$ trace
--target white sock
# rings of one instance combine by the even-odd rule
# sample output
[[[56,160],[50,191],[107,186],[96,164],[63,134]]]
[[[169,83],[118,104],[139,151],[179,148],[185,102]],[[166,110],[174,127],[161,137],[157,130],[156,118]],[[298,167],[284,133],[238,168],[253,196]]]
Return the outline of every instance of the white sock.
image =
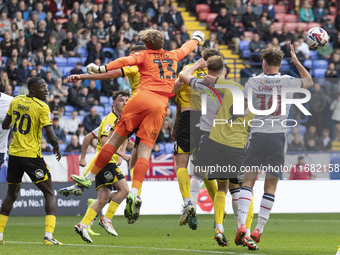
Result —
[[[248,228],[246,228],[246,236],[250,237],[251,233],[250,234],[250,229]]]
[[[252,189],[248,187],[244,186],[240,189],[239,195],[238,214],[238,228],[243,224],[245,225],[249,210],[250,204],[251,204],[252,194]]]
[[[3,240],[3,233],[0,233],[0,240]]]
[[[95,179],[96,175],[95,176],[92,172],[91,174],[91,170],[90,172],[86,174],[85,178],[88,179],[94,180]]]
[[[50,232],[45,232],[45,237],[46,237],[50,239],[54,238],[53,237],[52,233]],[[0,239],[1,239],[1,238],[0,237]]]
[[[216,224],[215,228],[215,232],[218,228],[221,232],[224,232],[224,228],[222,224]]]
[[[232,207],[234,212],[234,216],[236,224],[236,229],[238,226],[238,208],[239,198],[240,188],[236,188],[231,190],[230,191],[232,198]]]
[[[136,195],[137,197],[138,189],[136,188],[131,188],[131,193]]]
[[[80,226],[86,229],[88,228],[88,226],[81,222],[78,224],[82,225]]]
[[[105,223],[108,223],[112,221],[108,218],[107,219],[104,215],[103,219]]]
[[[271,210],[273,206],[275,198],[275,195],[267,193],[264,193],[264,194],[261,201],[259,214],[258,215],[258,222],[256,228],[258,228],[260,232],[260,235],[263,231],[263,229],[269,218]]]
[[[190,201],[191,203],[191,198],[184,198],[183,201],[184,201],[184,205],[187,206]]]
[[[194,175],[193,175],[190,182],[191,191],[191,200],[193,204],[195,207],[195,209],[197,205],[197,201],[201,186],[203,180],[198,177]]]

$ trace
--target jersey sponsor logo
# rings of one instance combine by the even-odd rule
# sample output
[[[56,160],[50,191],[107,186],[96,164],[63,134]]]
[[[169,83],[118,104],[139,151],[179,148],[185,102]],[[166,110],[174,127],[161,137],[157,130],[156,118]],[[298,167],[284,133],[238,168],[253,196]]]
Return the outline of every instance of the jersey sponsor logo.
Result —
[[[113,175],[110,171],[106,171],[104,174],[104,177],[106,180],[108,182],[113,180]]]
[[[44,173],[42,169],[39,169],[35,170],[35,175],[37,179],[45,178],[43,177],[45,176]]]
[[[111,129],[112,125],[110,124],[106,124],[105,128],[104,128],[106,132],[109,132]]]

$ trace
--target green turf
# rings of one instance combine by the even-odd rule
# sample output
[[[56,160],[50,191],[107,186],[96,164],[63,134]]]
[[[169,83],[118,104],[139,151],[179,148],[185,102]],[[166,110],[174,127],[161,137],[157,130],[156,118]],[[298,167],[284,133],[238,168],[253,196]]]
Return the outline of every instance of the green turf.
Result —
[[[72,254],[76,255],[93,254],[253,254],[290,254],[294,255],[301,254],[335,254],[340,241],[340,220],[339,214],[273,214],[266,227],[258,251],[249,251],[244,247],[236,246],[233,242],[235,234],[235,225],[233,216],[228,216],[224,224],[226,236],[230,243],[230,247],[219,247],[214,240],[213,215],[198,215],[199,226],[197,231],[191,231],[188,226],[178,227],[178,216],[141,216],[137,223],[128,226],[124,217],[115,217],[112,222],[120,237],[109,236],[97,223],[92,228],[102,235],[93,237],[94,244],[88,244],[82,241],[79,235],[74,232],[73,227],[82,218],[75,216],[57,216],[57,225],[54,236],[60,241],[69,245],[61,246],[46,246],[42,245],[44,229],[44,217],[10,217],[4,233],[5,244],[0,247],[0,254],[51,254],[56,255],[61,254],[65,255]],[[18,243],[16,242],[34,242],[32,243]],[[255,226],[255,220],[252,225]]]

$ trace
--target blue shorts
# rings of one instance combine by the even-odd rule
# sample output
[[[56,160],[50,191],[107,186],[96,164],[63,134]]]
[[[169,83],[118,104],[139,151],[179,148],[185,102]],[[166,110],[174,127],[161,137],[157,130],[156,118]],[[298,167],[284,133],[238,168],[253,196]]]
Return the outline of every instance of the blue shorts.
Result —
[[[275,175],[276,177],[280,177],[284,166],[285,147],[286,141],[286,137],[285,133],[276,133],[272,134],[268,133],[252,133],[246,153],[245,159],[243,165],[246,171],[250,169],[257,170],[262,170],[268,173]]]
[[[5,153],[0,153],[0,168],[4,162],[5,157]]]

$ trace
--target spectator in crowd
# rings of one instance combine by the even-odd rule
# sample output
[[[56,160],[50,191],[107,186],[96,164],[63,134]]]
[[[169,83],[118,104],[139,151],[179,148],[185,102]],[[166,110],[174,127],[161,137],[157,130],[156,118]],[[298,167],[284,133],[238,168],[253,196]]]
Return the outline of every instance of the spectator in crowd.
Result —
[[[316,127],[317,133],[320,137],[323,128],[326,105],[326,96],[318,82],[315,82],[314,89],[311,94],[311,99],[309,102],[308,108],[312,115],[310,117],[310,124]]]
[[[37,76],[43,79],[45,79],[46,74],[44,70],[42,70],[42,66],[41,62],[37,62],[36,65],[36,69],[35,69],[37,73]]]
[[[235,6],[230,9],[229,12],[234,17],[234,21],[236,22],[240,22],[242,21],[242,17],[246,10],[245,5],[242,4],[241,0],[236,0],[235,2]]]
[[[83,115],[90,110],[91,107],[90,107],[88,99],[88,88],[86,87],[82,87],[76,98],[75,104],[77,109],[79,110],[81,115]]]
[[[77,34],[78,30],[82,28],[83,27],[83,23],[82,22],[79,18],[79,15],[77,13],[73,12],[71,15],[71,20],[69,20],[67,24],[67,28],[68,32],[72,32],[72,34]]]
[[[41,151],[44,153],[51,153],[52,151],[50,147],[49,147],[45,138],[43,137],[42,136],[41,143]]]
[[[329,138],[330,133],[328,128],[327,130],[326,128],[322,130],[322,136],[320,138],[320,143],[321,147],[320,145],[322,151],[325,151],[330,152],[332,148],[332,141],[330,137]]]
[[[5,89],[5,94],[10,96],[14,97],[13,90],[12,86],[6,86]]]
[[[285,24],[282,24],[282,31],[278,38],[280,43],[281,43],[287,40],[285,39],[288,37],[289,37],[291,42],[295,41],[294,40],[294,36],[289,30],[287,24],[283,23]]]
[[[301,142],[303,137],[298,133],[299,130],[297,126],[294,127],[292,127],[291,133],[288,134],[288,143],[291,143],[293,141],[295,136],[299,136],[301,138]]]
[[[261,39],[264,39],[265,35],[268,34],[269,34],[269,25],[267,24],[267,20],[265,16],[261,16],[259,20],[257,21],[256,28],[257,28],[256,30],[259,35]]]
[[[44,57],[43,49],[41,48],[36,51],[36,52],[32,54],[31,59],[30,61],[32,66],[36,66],[38,62],[43,65],[46,64],[46,60],[45,62],[46,57]]]
[[[7,17],[7,13],[6,12],[2,12],[0,18],[0,36],[4,36],[5,32],[9,32],[11,28],[11,25]]]
[[[339,33],[340,31],[340,9],[339,7],[338,11],[337,15],[336,15],[334,23],[336,28]]]
[[[57,64],[55,60],[52,60],[49,67],[47,68],[47,72],[51,72],[52,74],[53,81],[54,80],[58,79],[56,78],[61,78],[63,77],[62,72],[57,66]]]
[[[307,141],[311,139],[318,140],[319,138],[317,134],[317,130],[315,126],[314,125],[310,125],[307,130],[307,131],[304,136],[304,142],[307,147]]]
[[[89,82],[88,91],[88,101],[90,105],[99,105],[100,101],[100,95],[99,90],[95,87],[96,85],[96,81],[92,80]],[[99,82],[98,82],[99,84],[101,83]]]
[[[59,97],[62,104],[65,104],[67,101],[67,97],[69,92],[68,91],[68,87],[62,84],[62,80],[61,78],[57,78],[54,85],[51,88],[51,93],[54,97],[58,96]]]
[[[256,21],[257,20],[255,15],[252,11],[252,9],[251,5],[249,5],[246,7],[246,11],[242,16],[242,20],[243,26],[244,26],[246,31],[256,32]]]
[[[255,62],[260,62],[260,54],[262,50],[266,48],[266,45],[264,41],[262,39],[261,41],[258,33],[254,33],[253,39],[252,40],[249,45],[249,48],[252,53],[252,60]]]
[[[162,23],[165,22],[166,22],[166,17],[165,8],[163,5],[159,7],[158,11],[155,15],[152,20],[153,23],[157,24],[158,27],[161,27]]]
[[[324,21],[327,17],[328,11],[325,7],[325,1],[323,0],[318,0],[317,2],[317,6],[314,7],[313,10],[314,21],[320,23]]]
[[[330,109],[333,111],[331,119],[332,119],[335,125],[336,131],[336,136],[335,141],[340,141],[340,94],[338,94],[337,99],[332,102]]]
[[[18,83],[18,70],[16,66],[17,66],[15,62],[10,62],[9,65],[8,69],[7,67],[7,72],[9,80],[10,80],[11,88],[14,88]]]
[[[83,141],[85,137],[85,131],[84,126],[81,122],[78,126],[78,130],[77,130],[76,134],[78,137],[80,145],[84,144],[83,143]]]
[[[6,87],[6,86],[10,86],[10,80],[9,80],[7,72],[4,70],[2,70],[0,74],[0,92],[4,92]]]
[[[304,23],[298,23],[298,25],[295,31],[294,36],[294,40],[299,40],[297,39],[301,37],[305,38],[305,30],[302,25]]]
[[[95,28],[95,25],[92,13],[87,13],[86,15],[86,19],[85,19],[83,28],[87,29],[91,31]]]
[[[97,143],[97,139],[92,139],[90,142],[90,144],[86,152],[89,153],[95,153],[96,151]]]
[[[67,145],[64,152],[67,153],[80,153],[81,151],[81,145],[80,145],[78,136],[75,134],[73,135],[72,135],[71,139],[71,143]]]
[[[79,30],[78,30],[76,38],[77,40],[77,47],[78,49],[82,48],[86,48],[87,45],[90,41],[90,31],[88,29],[84,28],[83,28]]]
[[[69,134],[75,134],[81,121],[78,116],[78,112],[77,110],[73,110],[72,113],[71,118],[66,121],[65,120],[64,127],[64,131],[66,135]]]
[[[331,18],[329,17],[325,17],[324,20],[323,25],[322,23],[322,28],[327,32],[330,38],[330,41],[334,42],[336,39],[337,35],[337,31],[333,22]]]
[[[87,13],[91,11],[92,9],[92,5],[91,0],[85,0],[80,6],[79,8],[81,13],[82,13],[82,16],[85,17]]]
[[[19,36],[19,34],[18,27],[16,23],[12,23],[11,26],[10,34],[10,38],[15,41],[16,41],[16,40]]]
[[[55,29],[55,22],[53,20],[53,15],[51,11],[48,11],[46,15],[46,26],[47,32],[48,30],[51,34]]]
[[[212,32],[210,32],[209,39],[204,42],[203,47],[204,48],[213,48],[213,47],[216,42],[217,37],[216,33]]]
[[[304,42],[304,38],[303,37],[299,37],[297,41],[294,42],[294,47],[296,52],[295,52],[298,58],[309,59],[310,57],[310,53],[309,46]],[[302,54],[299,54],[300,53]]]
[[[50,110],[53,115],[57,115],[58,113],[59,108],[64,106],[65,105],[61,102],[60,97],[59,95],[55,95],[53,98],[53,101],[50,102],[49,105]]]
[[[84,123],[84,127],[86,131],[86,132],[90,132],[99,126],[101,122],[101,118],[99,114],[97,114],[96,109],[97,108],[92,107],[90,110],[90,114],[86,115],[83,122]]]
[[[115,24],[110,13],[106,12],[104,15],[103,21],[104,25],[104,28],[109,30],[110,27]]]
[[[314,152],[319,151],[320,151],[320,148],[318,143],[318,139],[314,138],[309,138],[308,140],[307,138],[306,145],[306,151]]]
[[[298,157],[298,161],[296,165],[292,167],[290,171],[290,175],[289,180],[310,180],[315,178],[315,177],[311,172],[309,166],[304,162],[304,158],[302,155]]]
[[[23,58],[27,58],[29,57],[31,53],[27,47],[25,43],[25,39],[24,38],[20,38],[18,41],[17,46],[18,53],[18,57],[21,59]]]
[[[154,18],[154,17],[157,13],[160,7],[159,2],[160,1],[154,0],[150,1],[145,5],[143,9],[146,14],[152,18]],[[124,10],[128,9],[125,6],[124,5]],[[121,2],[123,2],[122,0]],[[166,10],[165,11],[166,13]]]
[[[33,12],[36,12],[37,16],[39,22],[43,20],[45,20],[46,16],[46,12],[44,12],[42,3],[37,2],[39,3],[36,4],[36,8],[35,6],[36,10]]]
[[[59,46],[56,41],[56,37],[52,35],[49,38],[49,43],[47,44],[47,48],[52,50],[52,56],[54,57],[58,57],[60,53],[59,50]]]
[[[300,10],[300,16],[299,21],[301,22],[305,22],[309,23],[310,22],[314,22],[315,18],[314,17],[313,11],[310,4],[308,0],[305,0],[303,3],[302,8]]]
[[[267,33],[266,32],[262,38],[266,43],[271,42],[274,37],[278,38],[278,40],[280,36],[276,31],[275,26],[276,25],[272,24],[269,27],[269,31]]]
[[[57,116],[53,118],[53,129],[57,137],[58,141],[59,144],[64,143],[66,141],[66,137],[64,133],[64,131],[60,126],[59,122],[59,118]]]
[[[330,62],[327,70],[325,74],[325,78],[328,79],[335,78],[339,78],[340,74],[339,75],[339,70],[336,70],[335,68],[335,64],[331,62]],[[329,94],[328,92],[327,94]]]
[[[46,33],[43,31],[39,31],[33,35],[31,42],[31,48],[33,53],[37,51],[38,49],[42,49],[46,50],[47,40]]]
[[[72,18],[72,16],[74,13],[78,15],[78,18],[81,23],[85,22],[84,21],[85,14],[84,16],[80,10],[80,5],[78,1],[74,1],[73,3],[73,7],[71,13],[70,11],[69,18],[73,19]]]
[[[15,16],[15,14],[18,10],[18,4],[17,0],[9,0],[7,4],[8,18],[13,19]]]
[[[188,32],[188,30],[186,26],[187,25],[182,25],[181,28],[180,32],[181,36],[181,40],[182,44],[189,40],[190,40],[190,36]]]
[[[13,49],[15,48],[15,42],[11,39],[9,30],[4,33],[4,38],[1,42],[1,47],[2,55],[6,57],[10,57]]]
[[[224,36],[227,32],[228,31],[231,25],[231,20],[230,16],[227,12],[227,9],[225,8],[221,8],[221,9],[218,16],[216,17],[212,23],[212,27],[213,26],[216,28],[217,32],[217,38],[220,44],[222,41],[224,41]]]
[[[318,47],[317,52],[319,57],[322,59],[330,60],[334,51],[333,48],[333,46],[328,43],[328,44],[322,47]]]
[[[20,11],[16,12],[15,17],[16,18],[12,21],[17,24],[18,28],[18,29],[23,30],[24,28],[25,23],[26,23],[22,17],[22,14]]]
[[[61,45],[61,42],[66,39],[67,36],[65,30],[62,29],[62,24],[60,22],[56,22],[55,29],[56,30],[53,30],[51,35],[55,36],[56,37],[56,41],[58,45]]]
[[[158,137],[156,142],[159,143],[163,143],[163,142],[167,143],[172,141],[171,134],[171,125],[169,120],[167,119],[165,119],[163,123],[163,125],[161,129]]]
[[[29,11],[26,7],[26,4],[24,0],[20,0],[22,1],[19,1],[19,12],[23,13],[22,14],[23,19],[27,22],[29,19],[30,12]],[[1,13],[1,9],[0,11]]]
[[[76,66],[74,67],[76,68],[71,69],[70,72],[71,75],[78,74],[82,74],[84,73],[82,69],[82,64],[81,62],[77,62]]]
[[[272,0],[267,0],[267,3],[263,5],[263,11],[267,11],[270,19],[273,20],[275,20],[275,12],[274,3],[273,5],[274,1]]]
[[[109,38],[109,29],[105,28],[104,27],[104,23],[103,21],[99,21],[98,24],[98,28],[97,28],[93,30],[93,34],[96,35],[97,38],[100,43],[105,46],[108,46]]]
[[[67,102],[68,105],[76,106],[76,100],[77,96],[80,91],[81,87],[81,82],[80,80],[75,83],[69,88],[69,92]]]
[[[171,5],[171,7],[170,11],[166,16],[166,20],[169,24],[169,26],[176,30],[180,30],[181,26],[185,23],[184,22],[182,15],[177,9],[177,5]]]
[[[261,6],[260,6],[258,2],[260,1],[256,0],[253,0],[251,5],[252,9],[252,11],[255,15],[257,19],[261,16],[262,12],[263,11]]]
[[[102,44],[99,42],[98,41],[95,45],[94,51],[89,52],[88,55],[87,59],[85,63],[85,65],[87,65],[91,63],[94,63],[96,59],[100,58],[101,63],[104,63],[105,59],[105,57],[104,53],[102,49]]]
[[[243,40],[244,40],[244,34],[243,29],[242,27],[238,25],[235,25],[230,28],[230,32],[227,36],[227,42],[231,42],[230,41],[234,43],[235,53],[237,54],[239,53],[239,49],[240,41]],[[217,47],[216,43],[215,46],[216,47]],[[217,49],[218,51],[218,48]]]
[[[69,31],[68,30],[66,39],[63,40],[61,44],[61,51],[64,57],[72,57],[77,56],[77,43],[74,37],[72,32]]]
[[[302,139],[300,136],[294,136],[292,141],[288,144],[288,151],[291,152],[298,152],[305,151],[305,147]]]
[[[29,78],[30,70],[28,68],[28,61],[25,57],[24,59],[22,59],[20,66],[19,64],[18,73],[18,85],[23,85],[21,84],[26,83],[28,76]]]
[[[67,7],[64,1],[62,0],[53,0],[50,2],[49,9],[53,14],[55,19],[63,18],[67,18]]]
[[[54,85],[55,81],[53,78],[52,73],[51,71],[46,71],[45,80],[47,84],[49,89]]]

